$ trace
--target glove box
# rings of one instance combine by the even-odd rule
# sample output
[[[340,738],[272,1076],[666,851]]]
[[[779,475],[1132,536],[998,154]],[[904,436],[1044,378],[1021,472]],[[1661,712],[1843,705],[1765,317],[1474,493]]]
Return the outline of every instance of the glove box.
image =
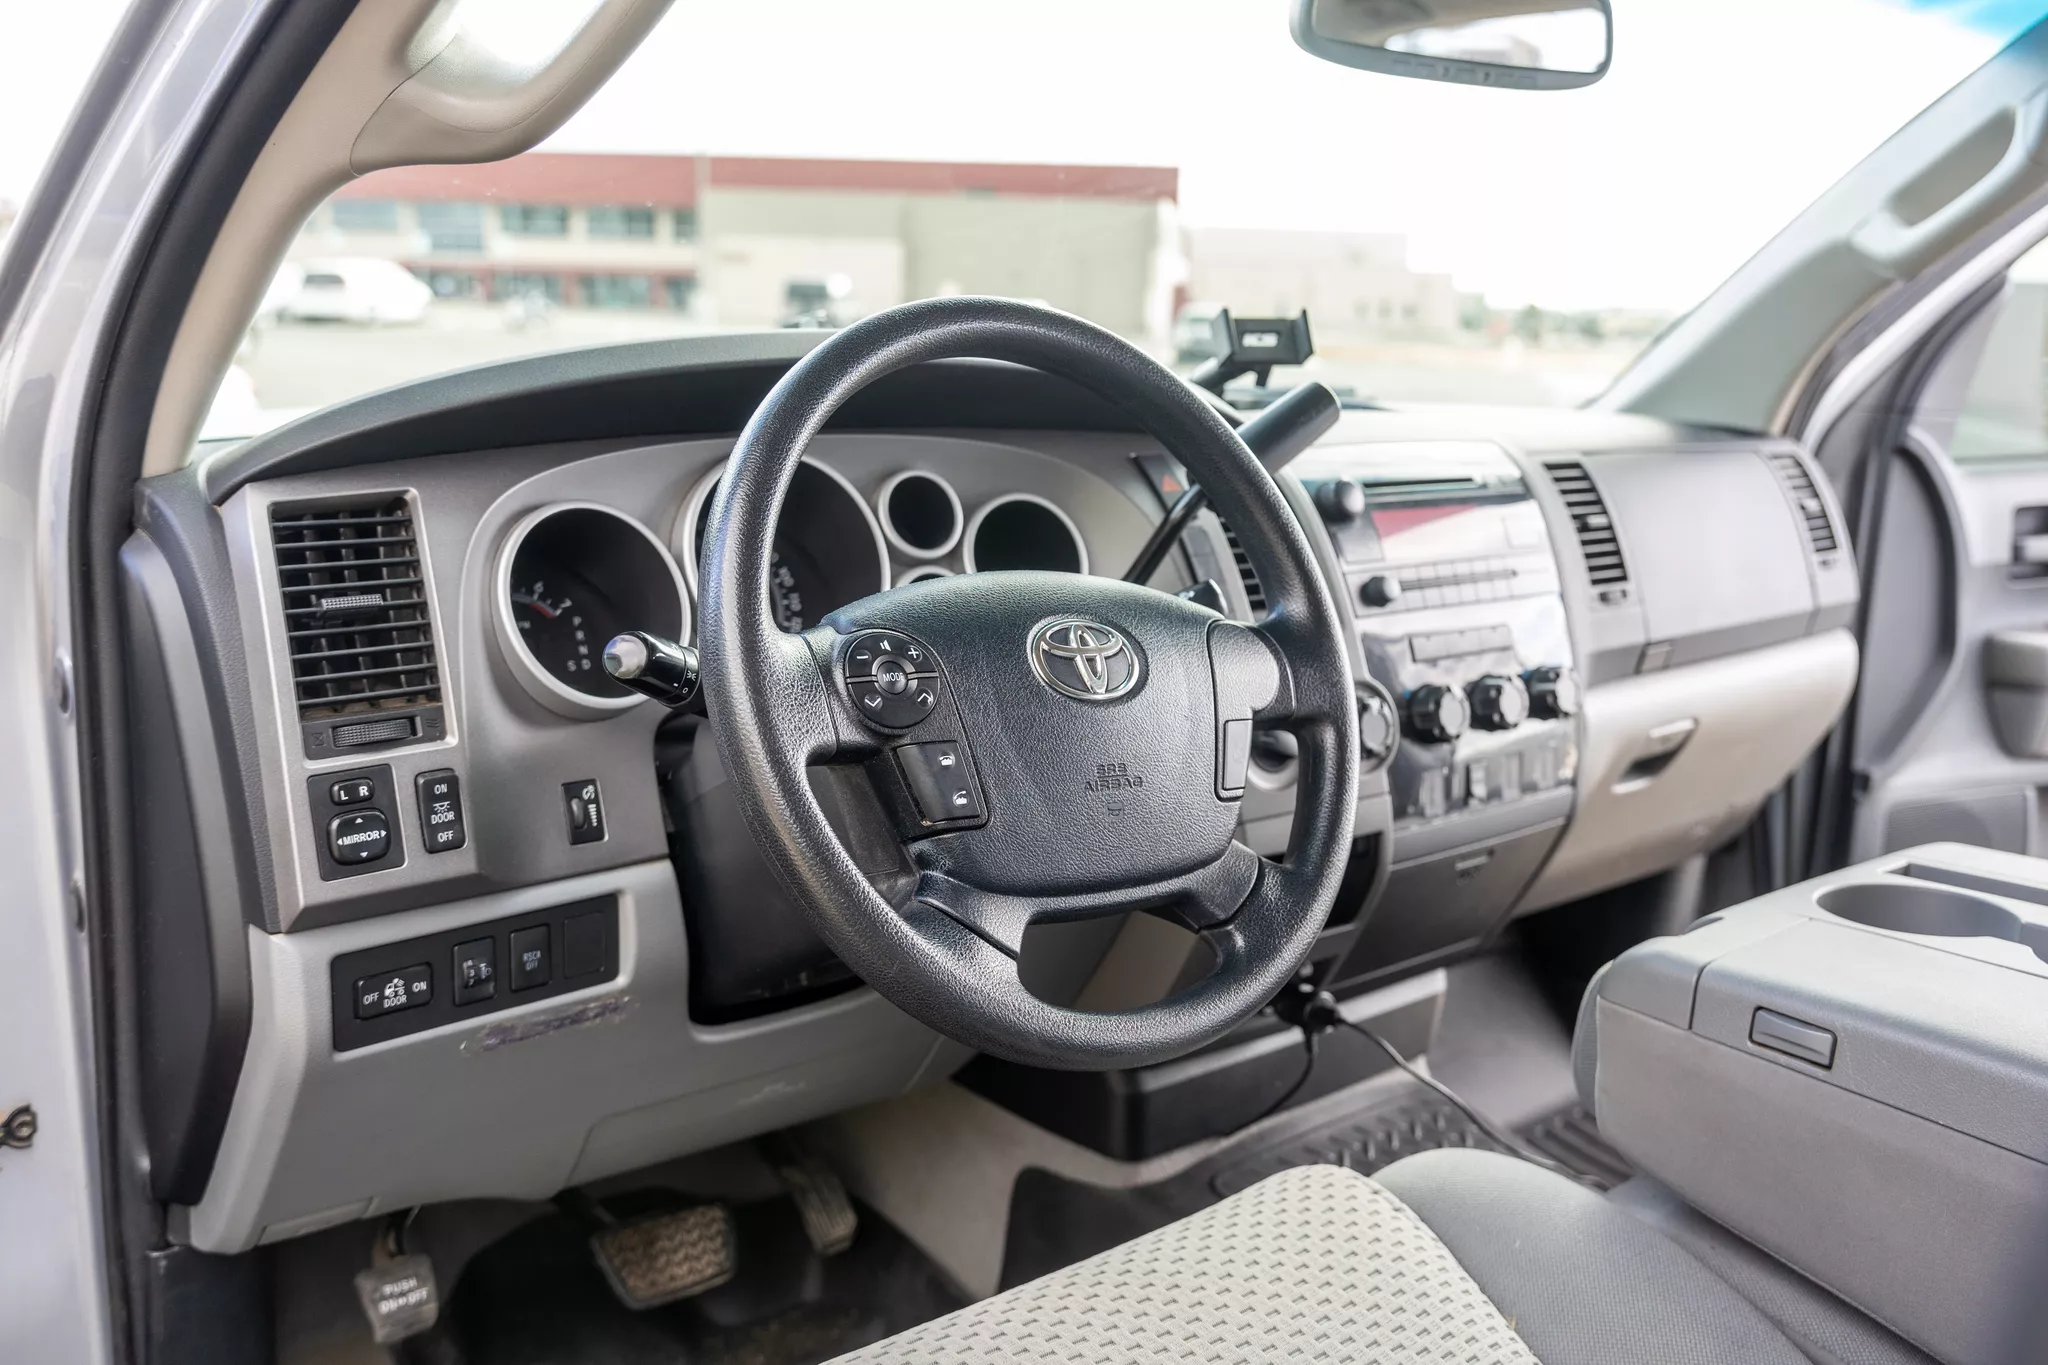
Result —
[[[2048,938],[2048,862],[1951,843],[1898,852],[1705,917],[1684,934],[1638,944],[1594,979],[1577,1039],[1579,1076],[1605,1137],[1698,1209],[1834,1291],[1950,1365],[2048,1361]]]

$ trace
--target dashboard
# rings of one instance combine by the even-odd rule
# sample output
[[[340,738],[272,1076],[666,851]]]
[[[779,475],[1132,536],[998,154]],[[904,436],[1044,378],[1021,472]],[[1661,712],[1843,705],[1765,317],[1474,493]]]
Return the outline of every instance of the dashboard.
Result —
[[[706,338],[521,360],[372,395],[144,483],[125,560],[145,856],[164,873],[147,889],[146,1010],[164,1045],[144,1100],[154,1179],[191,1245],[226,1252],[411,1205],[459,1197],[530,1197],[874,1100],[955,1071],[968,1056],[861,986],[810,933],[755,852],[702,727],[619,688],[596,662],[606,639],[629,627],[687,641],[722,466],[752,406],[813,338]],[[1515,917],[1663,870],[1731,837],[1832,721],[1854,685],[1856,577],[1831,491],[1796,446],[1615,416],[1462,410],[1354,413],[1280,476],[1355,638],[1363,772],[1346,886],[1309,964],[1340,995],[1397,980],[1483,944]],[[1185,484],[1184,470],[1121,413],[1066,382],[1010,365],[945,361],[894,374],[859,395],[812,445],[781,509],[769,601],[778,624],[799,631],[857,598],[927,577],[1020,568],[1119,575]],[[1041,995],[1117,1005],[1104,963],[1129,947],[1130,926],[1109,922],[1039,935],[1024,965]],[[1228,526],[1202,513],[1153,582],[1166,591],[1213,580],[1231,616],[1256,620],[1264,595]],[[1289,737],[1258,736],[1239,836],[1259,853],[1283,852],[1294,807]],[[857,772],[819,771],[819,802],[854,837],[874,802]],[[1149,940],[1158,982],[1197,970],[1187,943]]]

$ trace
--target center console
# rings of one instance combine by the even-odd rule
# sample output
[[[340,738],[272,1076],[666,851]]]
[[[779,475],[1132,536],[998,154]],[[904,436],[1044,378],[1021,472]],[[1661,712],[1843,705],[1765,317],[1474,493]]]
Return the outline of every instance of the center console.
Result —
[[[1570,814],[1578,754],[1579,687],[1557,565],[1544,516],[1518,464],[1493,443],[1432,441],[1319,447],[1293,464],[1325,526],[1370,672],[1396,698],[1401,738],[1388,770],[1394,814],[1391,875],[1364,929],[1328,982],[1339,987],[1364,986],[1462,951],[1498,927],[1542,863]]]
[[[2038,1292],[2048,1267],[2048,883],[2048,862],[1959,844],[1935,844],[1906,850],[1767,895],[1700,920],[1688,933],[1641,943],[1608,966],[1589,990],[1575,1041],[1580,1086],[1609,1141],[1693,1206],[1856,1305],[1949,1365],[2048,1360],[2048,1304]]]

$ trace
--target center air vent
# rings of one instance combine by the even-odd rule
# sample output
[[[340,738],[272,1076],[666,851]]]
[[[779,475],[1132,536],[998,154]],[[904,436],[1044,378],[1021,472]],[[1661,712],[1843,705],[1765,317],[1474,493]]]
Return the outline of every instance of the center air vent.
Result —
[[[386,496],[369,503],[315,510],[273,508],[271,527],[295,697],[310,757],[341,749],[439,737],[441,690],[422,569],[409,503],[404,496]]]
[[[1816,555],[1829,554],[1839,549],[1839,540],[1811,474],[1799,456],[1789,451],[1775,451],[1768,456],[1771,467],[1788,494],[1795,512],[1803,522],[1811,549]]]
[[[1585,560],[1591,582],[1597,587],[1627,584],[1628,575],[1618,538],[1606,505],[1585,467],[1578,461],[1545,461],[1545,466],[1572,519],[1574,530]]]

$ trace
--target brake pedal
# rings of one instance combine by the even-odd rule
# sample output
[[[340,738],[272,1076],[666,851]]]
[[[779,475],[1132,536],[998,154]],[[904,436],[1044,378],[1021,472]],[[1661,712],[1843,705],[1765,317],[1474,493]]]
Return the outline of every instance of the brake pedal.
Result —
[[[732,1280],[737,1268],[736,1230],[729,1210],[722,1204],[708,1204],[604,1227],[591,1236],[590,1245],[594,1258],[620,1301],[631,1309],[642,1311],[708,1291]]]
[[[850,1247],[858,1230],[858,1216],[841,1180],[823,1162],[782,1140],[768,1144],[767,1154],[778,1176],[797,1208],[806,1234],[815,1252],[823,1258],[838,1255]]]

